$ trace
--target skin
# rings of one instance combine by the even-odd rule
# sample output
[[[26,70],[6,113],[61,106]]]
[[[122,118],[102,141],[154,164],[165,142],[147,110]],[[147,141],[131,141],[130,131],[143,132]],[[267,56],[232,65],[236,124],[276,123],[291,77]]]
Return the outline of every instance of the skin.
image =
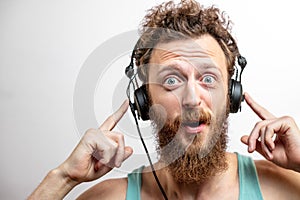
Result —
[[[150,62],[152,64],[149,70],[149,90],[153,104],[161,105],[166,111],[168,118],[173,120],[180,115],[183,109],[198,109],[201,107],[212,112],[215,115],[219,115],[221,108],[226,108],[226,100],[227,82],[226,61],[225,56],[218,45],[209,45],[212,41],[214,44],[217,42],[211,37],[203,36],[203,39],[184,41],[177,41],[170,43],[158,45],[152,55]],[[203,129],[203,142],[205,145],[210,138],[209,131],[209,126],[204,125]],[[186,137],[194,134],[187,134],[179,132],[182,140],[185,141],[185,145],[189,145],[189,141]],[[184,127],[188,133],[188,130],[192,131],[190,127]],[[207,43],[202,41],[207,39]]]
[[[154,51],[151,62],[160,65],[151,69],[149,76],[151,82],[150,91],[154,103],[161,104],[165,109],[170,118],[176,117],[184,106],[195,108],[202,106],[216,114],[227,105],[224,100],[228,91],[225,58],[218,43],[209,35],[196,38],[195,42],[187,44],[184,41],[160,45],[160,49],[167,49],[174,46],[172,53],[160,50]],[[250,153],[257,151],[267,159],[255,162],[264,199],[300,199],[300,131],[292,117],[276,117],[257,103],[246,92],[245,97],[247,104],[260,119],[249,134],[242,137],[241,141],[247,145]],[[88,130],[68,159],[58,167],[50,172],[39,186],[28,199],[62,199],[72,188],[83,182],[95,180],[107,173],[114,167],[119,167],[123,161],[132,154],[132,149],[124,144],[123,134],[113,131],[114,127],[122,117],[128,108],[128,100],[97,129]],[[227,153],[226,158],[229,164],[228,169],[221,174],[212,178],[208,181],[197,185],[178,184],[159,162],[155,164],[160,181],[170,199],[238,199],[239,190],[236,154]],[[84,193],[77,199],[125,199],[127,186],[127,178],[104,180]],[[148,167],[142,175],[142,184],[141,195],[142,199],[162,199],[162,196]],[[211,88],[211,78],[205,78],[206,71],[201,71],[201,63],[207,63],[208,60],[213,67],[210,72],[221,77],[212,82],[216,85]],[[160,77],[159,72],[165,67],[174,67],[173,63],[177,63],[176,75],[180,74],[180,80],[169,80],[170,76],[177,78],[173,73],[166,73],[166,76]],[[207,142],[209,136],[208,127],[204,127],[199,134],[203,134],[203,145]],[[185,45],[193,45],[198,44],[202,49],[191,48]],[[183,142],[188,131],[182,133]],[[271,139],[275,133],[277,137],[275,141]]]

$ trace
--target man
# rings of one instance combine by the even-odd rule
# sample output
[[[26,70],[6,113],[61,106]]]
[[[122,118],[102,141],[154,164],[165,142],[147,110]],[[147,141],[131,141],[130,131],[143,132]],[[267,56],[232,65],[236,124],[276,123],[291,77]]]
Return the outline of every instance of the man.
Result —
[[[230,90],[230,79],[234,72],[235,59],[240,55],[235,41],[228,32],[229,24],[220,14],[218,9],[212,7],[205,9],[192,0],[186,0],[177,5],[171,2],[160,5],[150,10],[143,23],[142,34],[137,46],[134,57],[139,68],[139,76],[146,86],[151,105],[160,105],[163,109],[153,108],[149,113],[151,119],[157,132],[158,151],[160,158],[154,167],[162,189],[157,185],[150,167],[141,167],[125,178],[107,180],[96,185],[81,195],[78,199],[161,199],[165,198],[174,199],[300,199],[300,131],[293,119],[289,117],[276,117],[258,104],[246,93],[244,96],[247,103],[262,120],[256,124],[249,136],[242,136],[241,141],[247,145],[250,153],[257,151],[267,159],[253,162],[250,158],[237,154],[226,152],[227,132],[227,119],[230,109],[230,99],[228,94]],[[60,199],[77,185],[83,182],[95,180],[107,173],[114,167],[119,167],[132,153],[132,148],[125,145],[123,135],[112,130],[128,109],[128,100],[97,129],[88,130],[68,159],[54,170],[50,171],[38,188],[31,194],[30,199]]]

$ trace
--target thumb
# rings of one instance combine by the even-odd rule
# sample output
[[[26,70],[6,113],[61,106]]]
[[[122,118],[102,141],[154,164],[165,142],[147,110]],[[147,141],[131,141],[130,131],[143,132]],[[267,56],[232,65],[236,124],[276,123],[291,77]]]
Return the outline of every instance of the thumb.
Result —
[[[125,151],[124,158],[123,162],[124,161],[132,155],[133,151],[133,149],[131,147],[127,146],[125,146]]]

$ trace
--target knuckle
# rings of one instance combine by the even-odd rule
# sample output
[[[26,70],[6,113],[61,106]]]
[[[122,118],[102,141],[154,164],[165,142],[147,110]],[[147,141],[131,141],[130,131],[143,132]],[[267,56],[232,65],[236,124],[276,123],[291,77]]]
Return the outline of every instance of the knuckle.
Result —
[[[256,121],[255,127],[260,127],[261,125],[261,121],[257,122]]]
[[[260,127],[259,131],[260,135],[263,135],[265,132],[266,128],[267,127],[264,126]]]
[[[101,163],[104,164],[108,164],[110,160],[109,158],[105,156],[106,157],[102,157],[100,160]]]
[[[109,136],[109,131],[106,131],[102,130],[101,133],[102,134],[107,137]]]
[[[101,160],[100,161],[104,164],[108,164],[114,156],[115,155],[114,150],[115,149],[110,147],[112,146],[107,146],[109,147],[106,147],[102,154]]]
[[[91,128],[90,128],[84,133],[87,134],[91,134],[95,132],[95,129]]]
[[[288,116],[284,116],[281,118],[289,123],[294,123],[294,119],[292,117]]]
[[[95,136],[95,134],[96,130],[94,129],[88,129],[85,133],[83,137],[84,139],[90,141],[88,140],[92,140]]]
[[[270,133],[274,130],[273,129],[270,125],[266,125],[264,129],[265,129],[266,133]]]
[[[118,134],[117,135],[118,140],[124,140],[124,135],[120,133]]]
[[[117,150],[117,144],[113,143],[107,147],[107,150],[111,156],[111,157],[114,156]]]

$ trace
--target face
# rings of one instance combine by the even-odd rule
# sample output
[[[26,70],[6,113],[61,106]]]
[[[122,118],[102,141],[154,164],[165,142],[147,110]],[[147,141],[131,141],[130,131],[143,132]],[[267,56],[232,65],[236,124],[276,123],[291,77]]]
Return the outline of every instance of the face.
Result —
[[[151,117],[157,127],[160,147],[165,149],[165,153],[161,152],[166,159],[170,159],[167,164],[174,165],[173,161],[180,157],[179,166],[174,166],[181,169],[173,174],[183,174],[190,169],[182,169],[181,165],[185,162],[190,167],[194,156],[194,167],[204,168],[199,159],[199,152],[202,152],[201,159],[204,158],[209,161],[211,159],[205,156],[217,149],[222,149],[214,153],[211,157],[215,159],[220,159],[219,155],[224,151],[224,134],[222,141],[219,140],[221,133],[225,132],[224,127],[226,119],[227,97],[228,83],[226,61],[224,53],[215,39],[208,35],[204,35],[194,40],[184,40],[161,44],[157,45],[151,56],[149,71],[149,93],[153,107]],[[213,149],[219,141],[222,148],[217,147]],[[190,177],[195,177],[195,175],[187,175]],[[196,171],[198,175],[200,169]]]
[[[226,61],[225,55],[216,40],[212,37],[208,35],[204,35],[197,39],[193,40],[188,40],[176,41],[164,44],[159,44],[155,49],[150,60],[149,77],[149,91],[153,105],[159,105],[160,109],[163,108],[165,115],[165,120],[174,121],[176,117],[181,116],[184,110],[198,109],[202,109],[214,116],[220,115],[222,110],[226,109],[228,84]],[[209,124],[202,124],[198,126],[191,121],[187,121],[183,127],[184,135],[191,135],[202,134],[203,138],[207,138],[209,128]]]

